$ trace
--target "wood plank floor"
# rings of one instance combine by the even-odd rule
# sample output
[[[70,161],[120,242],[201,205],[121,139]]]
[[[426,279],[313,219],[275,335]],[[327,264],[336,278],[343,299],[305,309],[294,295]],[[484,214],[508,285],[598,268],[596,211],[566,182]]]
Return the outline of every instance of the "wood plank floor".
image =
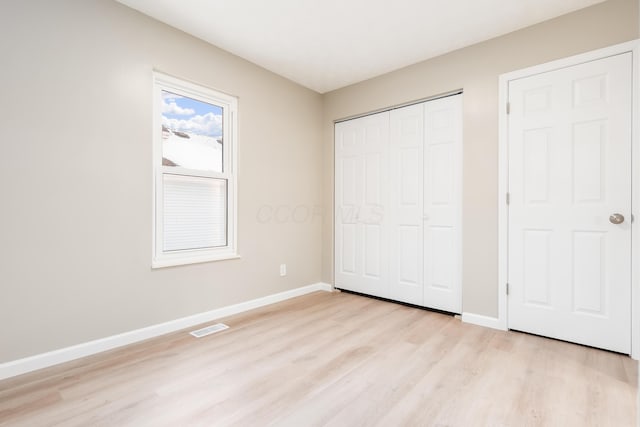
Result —
[[[463,323],[453,317],[350,294],[319,292],[224,319],[231,329],[198,339],[181,332],[0,382],[0,425],[23,426],[298,426],[635,426],[637,363],[626,356],[515,332],[502,332]]]

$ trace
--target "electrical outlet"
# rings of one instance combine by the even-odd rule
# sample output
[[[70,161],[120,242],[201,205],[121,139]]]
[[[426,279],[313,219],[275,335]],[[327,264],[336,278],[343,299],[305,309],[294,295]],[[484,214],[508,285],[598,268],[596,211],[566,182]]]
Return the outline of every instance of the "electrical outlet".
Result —
[[[280,267],[280,276],[286,276],[287,272],[286,271],[286,264],[281,264]]]

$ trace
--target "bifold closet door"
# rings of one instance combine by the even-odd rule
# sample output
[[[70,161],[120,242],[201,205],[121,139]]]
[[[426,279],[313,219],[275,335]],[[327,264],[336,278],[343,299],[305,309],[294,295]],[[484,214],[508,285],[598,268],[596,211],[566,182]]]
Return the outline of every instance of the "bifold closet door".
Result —
[[[424,232],[424,305],[433,308],[456,313],[462,313],[461,278],[461,266],[462,240],[461,236],[462,164],[462,95],[457,95],[426,102],[424,113],[425,135],[424,152],[424,210],[423,214]]]
[[[335,284],[339,288],[457,313],[461,313],[461,181],[462,111],[461,94],[400,108],[335,124],[336,175],[335,196]]]
[[[388,165],[389,111],[335,124],[335,180],[335,282],[337,287],[376,296],[388,298],[389,276],[389,250],[386,208],[388,204],[389,191],[388,186],[389,176]]]

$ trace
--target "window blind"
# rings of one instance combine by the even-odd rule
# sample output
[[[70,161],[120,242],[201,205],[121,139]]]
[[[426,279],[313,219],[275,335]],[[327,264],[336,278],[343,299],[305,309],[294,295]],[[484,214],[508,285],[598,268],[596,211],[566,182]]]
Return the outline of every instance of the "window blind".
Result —
[[[227,180],[223,179],[164,174],[163,179],[164,191],[163,210],[163,251],[173,251],[219,247],[227,244],[226,218],[227,214]]]

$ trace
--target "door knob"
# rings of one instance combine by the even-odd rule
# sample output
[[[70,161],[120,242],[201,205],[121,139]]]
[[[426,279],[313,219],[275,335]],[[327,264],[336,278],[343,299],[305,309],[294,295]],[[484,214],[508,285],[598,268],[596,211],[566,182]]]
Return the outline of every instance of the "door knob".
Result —
[[[613,224],[619,224],[623,223],[625,219],[623,215],[618,213],[614,213],[609,217],[609,221]]]

